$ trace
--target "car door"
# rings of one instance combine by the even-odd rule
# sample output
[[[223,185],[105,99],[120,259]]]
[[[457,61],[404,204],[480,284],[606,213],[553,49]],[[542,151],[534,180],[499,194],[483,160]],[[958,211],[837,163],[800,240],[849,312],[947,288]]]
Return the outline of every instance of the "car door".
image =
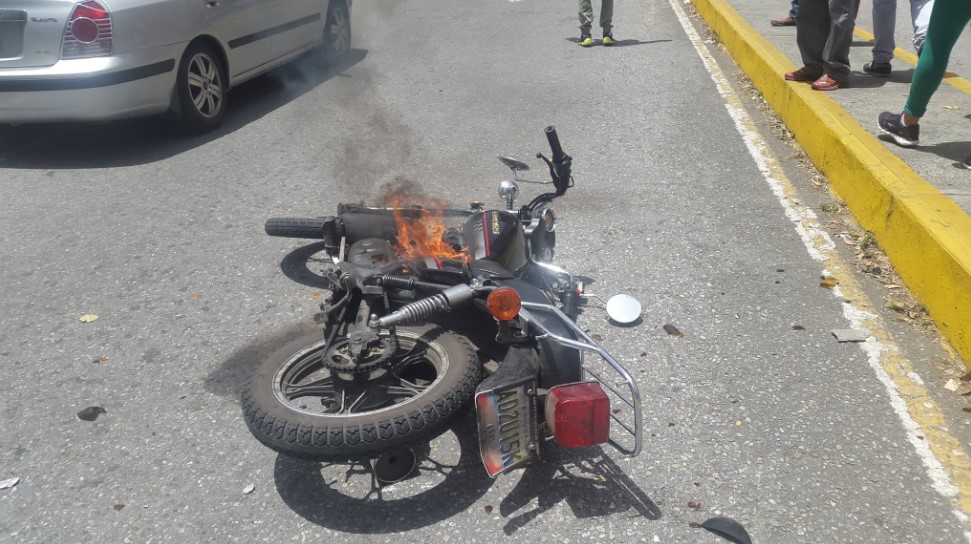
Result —
[[[207,22],[227,48],[230,75],[231,79],[244,76],[270,61],[272,57],[272,31],[273,21],[272,12],[275,0],[196,0],[200,3]]]
[[[323,22],[325,17],[328,0],[275,0],[276,8],[274,12],[274,33],[272,44],[274,58],[281,57],[321,40],[323,33]]]

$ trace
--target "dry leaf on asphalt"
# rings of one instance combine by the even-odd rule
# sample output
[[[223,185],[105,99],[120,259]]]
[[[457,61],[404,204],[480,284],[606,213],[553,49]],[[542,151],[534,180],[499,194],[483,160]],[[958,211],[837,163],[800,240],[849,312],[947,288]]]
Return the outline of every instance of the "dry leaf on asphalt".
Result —
[[[99,319],[99,316],[94,314],[86,314],[80,317],[80,321],[83,323],[90,323],[95,321]]]
[[[679,338],[685,336],[678,328],[671,324],[667,324],[662,327],[668,335]]]
[[[839,280],[835,277],[830,276],[822,279],[819,286],[826,288],[833,288],[839,284]]]

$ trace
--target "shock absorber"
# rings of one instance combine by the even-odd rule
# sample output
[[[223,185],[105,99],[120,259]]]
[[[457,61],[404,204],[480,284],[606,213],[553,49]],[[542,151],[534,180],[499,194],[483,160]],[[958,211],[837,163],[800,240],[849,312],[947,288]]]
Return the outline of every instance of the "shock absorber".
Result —
[[[448,312],[455,308],[469,304],[473,299],[474,291],[468,285],[459,284],[445,289],[439,293],[421,300],[406,305],[386,316],[380,318],[372,317],[368,325],[376,329],[385,328],[400,324],[424,321],[436,315]]]
[[[409,276],[389,274],[385,274],[380,277],[381,285],[392,288],[409,289],[413,289],[417,282],[416,278]]]

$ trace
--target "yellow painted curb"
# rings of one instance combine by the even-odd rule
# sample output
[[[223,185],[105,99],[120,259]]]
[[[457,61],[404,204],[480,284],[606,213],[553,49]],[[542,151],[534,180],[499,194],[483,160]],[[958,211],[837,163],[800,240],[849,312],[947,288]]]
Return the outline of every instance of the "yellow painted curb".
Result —
[[[781,118],[812,161],[827,177],[836,193],[841,197],[862,227],[874,233],[879,244],[911,291],[925,307],[943,334],[967,364],[971,365],[971,218],[950,199],[916,174],[905,162],[889,151],[840,106],[823,93],[811,90],[808,84],[783,81],[783,74],[798,67],[755,30],[725,0],[692,0],[695,8],[772,108]]]

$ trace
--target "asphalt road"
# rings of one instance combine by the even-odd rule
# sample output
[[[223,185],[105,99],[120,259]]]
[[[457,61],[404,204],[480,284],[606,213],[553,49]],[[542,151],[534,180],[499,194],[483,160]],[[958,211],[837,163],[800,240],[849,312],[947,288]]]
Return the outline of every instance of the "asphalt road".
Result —
[[[959,503],[963,487],[948,480],[950,465],[922,447],[922,417],[908,418],[873,349],[898,345],[949,421],[943,424],[964,444],[967,431],[956,399],[940,394],[941,352],[931,335],[889,322],[879,344],[838,343],[830,331],[855,327],[854,310],[873,288],[845,266],[840,291],[819,287],[825,264],[791,216],[827,199],[817,190],[783,198],[754,155],[671,3],[617,2],[617,48],[578,48],[574,7],[549,0],[377,0],[355,6],[353,55],[342,69],[322,73],[304,62],[234,90],[226,127],[211,135],[186,139],[159,120],[138,120],[107,125],[4,128],[0,133],[0,480],[20,478],[16,486],[0,490],[0,542],[88,542],[723,542],[690,523],[728,515],[745,526],[755,542],[960,542],[970,530]],[[508,175],[495,155],[531,156],[547,148],[542,128],[555,123],[566,151],[573,156],[576,185],[558,204],[558,259],[600,294],[629,293],[641,299],[645,318],[636,328],[612,328],[592,303],[580,322],[634,372],[643,393],[647,438],[643,455],[629,460],[608,449],[556,453],[540,468],[491,480],[482,471],[467,420],[435,442],[418,478],[376,490],[360,467],[312,464],[280,457],[251,438],[241,418],[237,394],[249,368],[282,340],[310,327],[321,289],[307,260],[315,248],[263,235],[262,222],[271,215],[327,215],[341,202],[371,202],[406,181],[459,207],[476,198],[497,203],[495,184]],[[786,146],[769,142],[796,185],[809,179]],[[90,405],[107,411],[91,423],[75,415]],[[665,324],[674,324],[685,336],[666,335]]]

